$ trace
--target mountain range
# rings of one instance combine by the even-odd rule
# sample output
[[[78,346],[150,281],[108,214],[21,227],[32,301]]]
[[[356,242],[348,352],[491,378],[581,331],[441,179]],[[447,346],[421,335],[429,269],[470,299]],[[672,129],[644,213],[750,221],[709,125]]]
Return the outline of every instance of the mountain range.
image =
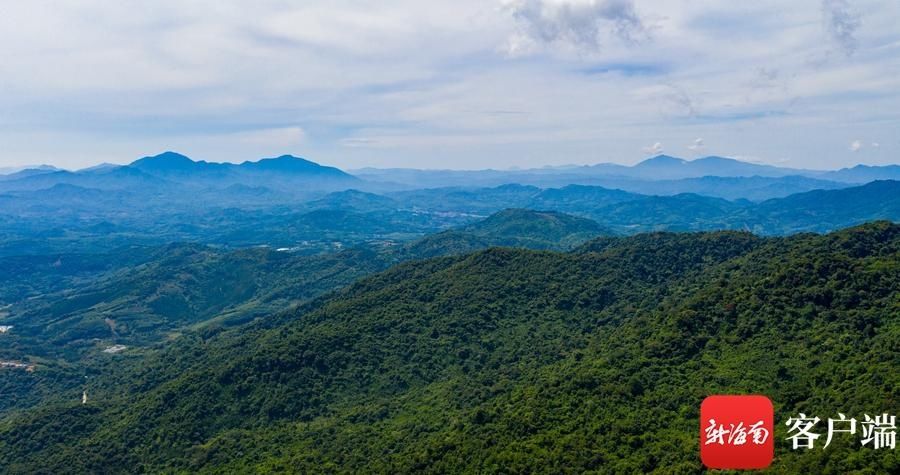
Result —
[[[441,188],[375,193],[340,186],[341,191],[312,193],[305,199],[260,185],[233,184],[212,191],[207,188],[148,189],[139,187],[105,190],[61,183],[42,190],[0,192],[0,255],[106,251],[133,244],[158,245],[170,242],[198,242],[234,248],[264,245],[307,253],[323,252],[372,241],[403,243],[434,233],[470,224],[504,209],[524,209],[564,213],[592,220],[615,233],[628,234],[651,231],[692,231],[726,229],[746,230],[765,235],[780,235],[801,232],[825,232],[878,219],[900,220],[900,182],[886,180],[855,186],[811,191],[759,201],[733,200],[693,193],[670,195],[648,195],[597,186],[578,185],[550,188],[513,184],[484,188]]]
[[[660,155],[632,167],[614,165],[509,171],[385,170],[353,174],[290,156],[234,164],[205,162],[170,152],[122,165],[103,165],[73,172],[49,169],[26,170],[0,177],[0,471],[6,473],[252,473],[267,472],[392,473],[514,472],[696,473],[702,470],[696,451],[698,407],[705,394],[767,394],[775,403],[778,422],[802,411],[823,416],[889,411],[898,397],[897,318],[900,313],[900,184],[894,167],[859,167],[831,172],[792,170],[713,157],[690,161]],[[782,473],[896,473],[900,462],[892,451],[861,450],[850,439],[840,439],[826,451],[789,451],[780,443],[773,470]],[[781,423],[772,437],[785,439]]]
[[[365,180],[380,182],[390,182],[419,187],[450,186],[486,186],[507,183],[531,184],[538,186],[559,186],[563,184],[592,184],[616,187],[632,191],[642,191],[634,188],[642,186],[642,182],[670,181],[669,187],[677,186],[679,180],[700,179],[705,177],[769,179],[764,183],[772,184],[797,182],[801,178],[815,180],[820,188],[836,187],[841,183],[863,183],[880,179],[900,179],[900,165],[878,166],[859,165],[855,167],[829,171],[783,168],[770,165],[756,164],[723,157],[707,157],[689,160],[659,154],[631,166],[612,164],[603,164],[557,168],[541,168],[517,170],[473,170],[467,171],[445,170],[389,169],[364,168],[350,172]],[[674,192],[688,192],[692,190],[682,188]]]
[[[358,185],[358,179],[336,168],[323,166],[304,159],[288,155],[237,164],[196,161],[175,152],[166,152],[155,156],[145,157],[123,166],[99,166],[73,172],[53,169],[28,169],[4,176],[0,182],[0,191],[32,191],[48,188],[57,184],[67,184],[90,188],[117,190],[130,190],[163,191],[176,194],[188,190],[207,189],[211,191],[223,191],[234,185],[253,187],[260,186],[267,189],[305,196],[314,191],[332,191]]]
[[[236,164],[196,161],[175,152],[166,152],[158,155],[145,157],[123,166],[105,164],[72,172],[44,166],[0,176],[0,192],[46,189],[56,184],[69,184],[90,188],[122,190],[135,188],[164,189],[169,194],[184,188],[220,191],[234,184],[262,188],[284,200],[293,197],[308,199],[316,193],[352,188],[378,192],[453,186],[486,187],[513,183],[543,187],[559,187],[572,184],[593,185],[646,194],[670,195],[682,193],[695,193],[731,199],[762,200],[817,189],[834,189],[877,180],[900,180],[900,166],[859,166],[833,171],[802,170],[750,163],[722,157],[705,157],[691,161],[664,155],[653,157],[632,166],[601,164],[589,166],[516,170],[475,170],[469,171],[394,169],[361,169],[349,173],[289,155]]]
[[[827,417],[839,411],[854,415],[892,408],[898,396],[898,312],[900,226],[875,222],[825,235],[800,234],[785,238],[761,238],[744,232],[652,233],[628,237],[599,237],[568,252],[499,248],[403,263],[306,302],[236,326],[208,325],[176,336],[162,345],[103,353],[98,347],[74,386],[60,385],[67,367],[39,359],[33,372],[17,370],[4,379],[4,390],[50,395],[30,410],[13,411],[0,420],[0,464],[8,473],[80,473],[189,472],[541,473],[558,471],[628,473],[695,473],[703,470],[696,452],[698,408],[705,394],[765,394],[775,401],[776,458],[771,470],[780,473],[896,473],[900,460],[893,451],[860,448],[857,437],[837,437],[828,450],[790,450],[783,421],[799,412]],[[485,222],[485,230],[509,229],[508,218],[560,223],[560,217],[510,211]],[[171,255],[189,256],[209,251],[186,249]]]

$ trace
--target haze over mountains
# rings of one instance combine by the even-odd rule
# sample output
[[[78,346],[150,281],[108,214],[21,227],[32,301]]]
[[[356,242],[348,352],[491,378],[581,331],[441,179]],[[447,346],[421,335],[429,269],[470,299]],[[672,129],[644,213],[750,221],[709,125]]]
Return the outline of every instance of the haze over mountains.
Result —
[[[237,164],[196,161],[171,151],[122,166],[104,165],[74,172],[48,168],[23,170],[0,178],[0,255],[105,249],[137,243],[156,245],[177,240],[237,247],[265,245],[315,252],[377,240],[401,242],[466,224],[507,208],[563,212],[591,219],[613,232],[630,234],[643,231],[738,229],[764,234],[779,234],[806,231],[824,232],[874,219],[897,219],[900,215],[896,199],[900,167],[858,167],[830,172],[787,169],[716,157],[688,161],[660,155],[630,167],[606,164],[587,167],[509,171],[361,170],[353,174],[288,155]]]
[[[696,191],[691,188],[704,186],[702,178],[754,178],[753,182],[732,181],[730,185],[740,187],[755,182],[753,188],[784,186],[790,192],[821,188],[836,188],[846,184],[856,184],[885,179],[900,179],[900,166],[858,166],[832,171],[794,169],[744,162],[733,159],[714,156],[690,160],[663,155],[652,157],[633,166],[602,164],[589,166],[514,170],[433,170],[365,168],[348,173],[300,158],[288,155],[237,164],[196,161],[175,152],[166,152],[155,156],[145,157],[123,166],[105,164],[76,171],[66,171],[47,166],[26,169],[0,176],[0,189],[11,190],[37,189],[51,183],[63,183],[114,188],[126,185],[128,180],[157,178],[183,184],[223,184],[239,182],[245,185],[265,179],[274,180],[273,187],[282,184],[277,178],[283,175],[322,182],[317,189],[335,188],[360,179],[367,184],[359,186],[375,189],[390,185],[397,187],[482,186],[512,183],[543,185],[620,183],[623,189],[641,186],[638,181],[664,182],[662,194]],[[716,187],[723,182],[713,182]]]
[[[448,170],[382,169],[367,168],[351,171],[358,177],[374,181],[392,181],[416,186],[481,185],[516,183],[543,185],[564,183],[601,184],[619,183],[623,189],[641,186],[635,180],[660,181],[674,181],[707,177],[744,178],[756,177],[770,179],[764,183],[773,184],[782,183],[777,179],[788,177],[801,177],[811,180],[808,185],[824,187],[833,186],[837,183],[862,183],[879,179],[900,179],[900,166],[895,165],[870,167],[863,165],[831,171],[793,169],[750,163],[723,157],[708,157],[690,160],[663,155],[658,155],[631,166],[612,164],[602,164],[586,166],[499,171],[493,170],[460,171]],[[689,181],[680,192],[689,192]]]
[[[897,334],[897,292],[900,195],[897,167],[860,167],[830,172],[786,169],[714,157],[690,161],[660,155],[629,168],[620,165],[510,171],[340,170],[289,155],[237,164],[203,162],[170,151],[122,166],[103,165],[73,172],[46,168],[20,171],[0,178],[0,362],[0,440],[0,468],[13,473],[45,472],[314,471],[414,472],[425,471],[549,471],[558,466],[626,472],[700,468],[693,452],[698,398],[711,391],[763,391],[783,401],[785,411],[831,402],[853,410],[896,397],[896,354],[874,362]],[[899,462],[869,454],[847,463],[788,453],[783,467],[892,470]],[[848,390],[840,370],[846,367],[865,391]],[[633,422],[657,419],[652,440]],[[802,392],[815,382],[816,395]]]

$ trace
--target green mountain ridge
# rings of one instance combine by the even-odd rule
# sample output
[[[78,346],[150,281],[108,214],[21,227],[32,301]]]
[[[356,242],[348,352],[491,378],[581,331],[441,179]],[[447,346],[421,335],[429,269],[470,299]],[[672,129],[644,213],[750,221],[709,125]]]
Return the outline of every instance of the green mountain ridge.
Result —
[[[174,244],[157,248],[131,247],[98,256],[70,254],[0,258],[0,269],[10,269],[0,291],[0,302],[13,302],[0,323],[14,326],[15,333],[3,336],[8,343],[0,349],[0,358],[34,362],[54,375],[49,381],[15,373],[5,380],[7,393],[22,393],[16,398],[0,400],[0,412],[24,408],[53,397],[54,390],[68,390],[80,384],[82,376],[108,364],[101,351],[116,344],[127,346],[129,352],[138,352],[187,332],[212,327],[239,325],[301,303],[397,263],[412,260],[471,252],[497,245],[563,250],[609,231],[589,220],[556,213],[511,210],[494,215],[482,223],[433,235],[404,244],[387,245],[369,244],[330,253],[307,255],[265,248],[224,250],[198,244]],[[353,227],[355,223],[334,220],[332,214],[347,215],[346,211],[322,210],[331,226]],[[23,274],[12,273],[14,267],[31,270]]]
[[[825,451],[790,451],[783,442],[785,418],[800,411],[830,418],[838,411],[854,414],[897,411],[900,384],[900,225],[878,222],[827,234],[764,239],[741,231],[686,234],[660,233],[594,240],[569,253],[494,248],[465,255],[405,263],[286,312],[235,329],[219,328],[186,335],[159,351],[120,360],[120,365],[88,381],[89,404],[64,403],[11,415],[0,422],[0,464],[10,472],[320,472],[412,473],[481,472],[527,473],[568,471],[694,473],[702,470],[697,455],[697,412],[703,396],[719,393],[762,393],[776,402],[776,454],[773,473],[891,473],[900,468],[897,452],[861,448],[851,440],[838,440]]]

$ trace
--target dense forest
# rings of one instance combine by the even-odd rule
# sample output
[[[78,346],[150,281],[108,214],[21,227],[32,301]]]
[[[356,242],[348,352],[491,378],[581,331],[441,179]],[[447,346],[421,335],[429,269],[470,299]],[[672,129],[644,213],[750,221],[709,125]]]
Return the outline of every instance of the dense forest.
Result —
[[[86,405],[78,397],[8,414],[0,423],[0,464],[9,473],[237,472],[511,472],[694,473],[702,469],[697,453],[698,408],[704,396],[717,393],[761,393],[773,399],[776,411],[776,456],[773,473],[896,473],[900,468],[897,451],[862,448],[849,439],[837,441],[826,450],[794,451],[784,441],[784,420],[800,411],[826,418],[836,414],[897,413],[900,382],[900,225],[877,222],[824,235],[805,234],[767,239],[741,232],[639,234],[632,237],[601,237],[568,252],[499,248],[405,263],[285,311],[235,327],[207,326],[140,354],[110,357],[115,363],[85,379]]]
[[[514,245],[527,248],[564,250],[611,231],[590,220],[552,212],[510,209],[465,227],[431,235],[403,244],[372,243],[333,252],[310,254],[266,248],[222,249],[206,245],[182,243],[155,247],[130,246],[98,254],[66,253],[52,255],[0,257],[0,293],[0,302],[11,302],[0,310],[0,321],[13,330],[3,335],[0,359],[40,365],[38,376],[15,371],[0,380],[0,394],[16,396],[0,399],[0,412],[26,408],[49,400],[66,399],[83,384],[85,376],[108,371],[108,366],[117,364],[104,353],[108,348],[123,347],[129,355],[136,355],[182,335],[210,327],[236,326],[300,304],[403,261],[467,253],[493,246]]]

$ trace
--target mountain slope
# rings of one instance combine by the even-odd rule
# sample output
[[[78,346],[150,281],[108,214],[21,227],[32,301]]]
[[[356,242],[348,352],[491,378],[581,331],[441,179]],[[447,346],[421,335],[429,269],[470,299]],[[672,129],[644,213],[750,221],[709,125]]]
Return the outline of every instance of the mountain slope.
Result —
[[[129,164],[129,167],[152,173],[165,173],[194,171],[206,168],[223,168],[217,164],[212,164],[205,162],[196,162],[184,155],[172,151],[168,151],[157,155],[144,157]]]
[[[525,209],[507,209],[494,214],[485,219],[461,228],[460,232],[468,233],[490,240],[493,244],[534,249],[565,249],[601,235],[615,235],[613,231],[592,220],[553,211],[536,211]]]
[[[255,162],[248,161],[244,162],[236,167],[241,170],[268,173],[285,173],[298,175],[313,176],[321,178],[355,180],[351,175],[334,167],[323,166],[308,160],[290,155],[283,155],[278,157],[261,159]]]
[[[364,192],[357,190],[351,189],[343,191],[331,193],[320,199],[307,203],[308,207],[315,208],[338,209],[349,209],[365,211],[373,211],[394,210],[400,208],[399,203],[389,197],[371,193]]]
[[[506,209],[467,226],[430,235],[405,246],[403,253],[419,258],[423,258],[471,252],[493,246],[518,247],[539,250],[567,250],[590,239],[603,235],[612,236],[615,232],[591,220],[552,211],[536,211],[524,209]]]
[[[860,184],[878,180],[900,180],[900,165],[873,166],[861,165],[824,173],[823,178],[840,181]]]
[[[768,394],[776,403],[778,423],[800,410],[822,416],[894,410],[900,389],[900,355],[889,350],[900,340],[900,226],[880,222],[823,236],[760,239],[743,233],[661,234],[599,240],[571,254],[502,249],[401,265],[326,298],[237,331],[200,334],[182,340],[168,350],[89,385],[94,402],[43,408],[0,422],[0,462],[12,471],[350,471],[374,473],[423,472],[547,472],[560,470],[619,472],[700,472],[696,446],[697,409],[705,394],[729,392]],[[785,448],[783,424],[776,424],[777,455],[773,471],[831,473],[861,470],[887,474],[900,467],[896,452],[861,449],[849,439],[838,441],[826,451],[791,451]]]
[[[892,181],[887,180],[869,183],[865,185],[837,190],[819,190],[792,195],[784,198],[765,201],[751,210],[755,218],[744,218],[755,221],[753,229],[769,233],[792,233],[808,231],[819,232],[881,219],[900,221],[900,181]]]
[[[0,268],[30,267],[32,271],[19,279],[7,278],[0,300],[12,302],[2,324],[16,326],[11,346],[0,350],[0,357],[22,360],[59,358],[70,362],[91,355],[114,344],[142,347],[157,343],[187,328],[210,324],[233,325],[297,304],[403,261],[469,252],[497,245],[565,249],[595,236],[611,234],[593,221],[557,213],[510,209],[489,218],[482,223],[433,235],[405,244],[385,247],[364,245],[334,253],[306,255],[261,248],[225,251],[197,244],[176,244],[155,248],[129,248],[97,257],[67,254],[47,256],[0,258]],[[322,210],[322,226],[360,227],[359,217],[345,212]],[[98,269],[103,261],[131,263],[104,274]],[[56,285],[52,280],[84,274],[84,281],[68,279]]]

